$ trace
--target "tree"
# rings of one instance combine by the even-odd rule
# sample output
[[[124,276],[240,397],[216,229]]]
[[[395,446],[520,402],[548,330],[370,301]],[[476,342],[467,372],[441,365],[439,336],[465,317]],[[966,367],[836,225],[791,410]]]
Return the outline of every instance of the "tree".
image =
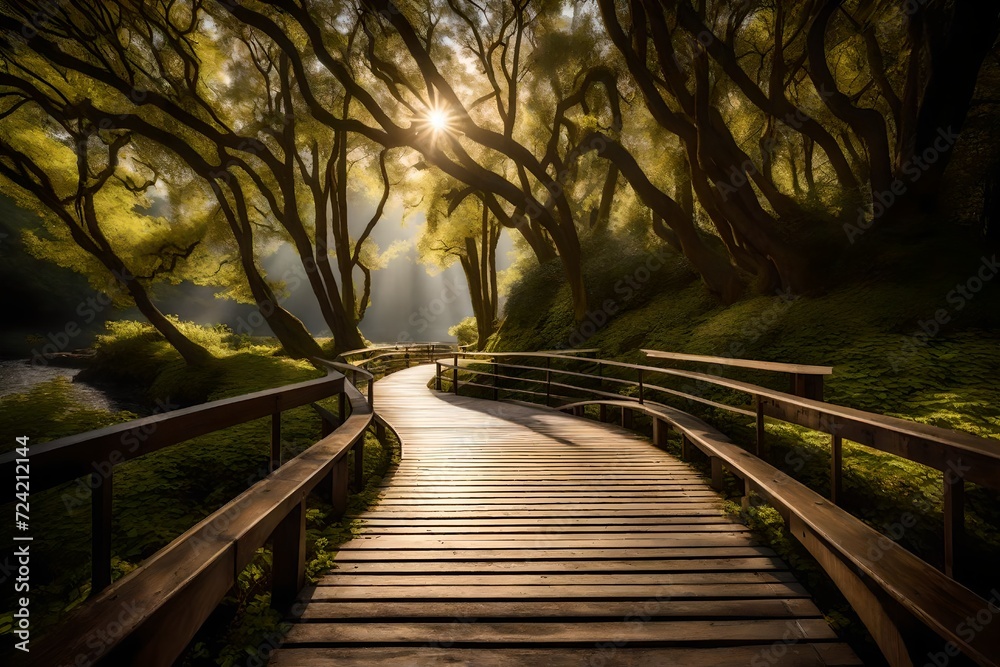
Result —
[[[449,205],[447,194],[439,191],[430,196],[431,203],[426,206],[426,224],[418,246],[421,255],[426,262],[445,268],[458,261],[464,273],[469,290],[476,325],[478,349],[483,349],[488,339],[496,330],[499,304],[496,253],[502,227],[490,211],[480,193],[462,197],[458,205]],[[438,181],[435,185],[439,188],[447,186],[447,181]],[[452,194],[452,200],[459,199]]]
[[[0,175],[19,189],[18,203],[39,213],[64,253],[68,244],[74,244],[78,250],[71,263],[90,277],[94,286],[116,296],[123,288],[136,307],[189,364],[202,364],[212,357],[206,349],[185,336],[172,321],[158,309],[146,287],[190,257],[199,245],[197,224],[165,234],[165,222],[146,213],[150,202],[144,195],[153,182],[141,178],[142,164],[135,152],[130,132],[103,132],[52,99],[43,101],[14,93],[5,94],[7,105],[0,117],[4,122],[4,136],[0,138]]]
[[[0,24],[12,30],[21,21],[43,15],[26,39],[9,41],[5,50],[17,80],[36,90],[63,87],[70,98],[83,88],[92,94],[78,112],[87,118],[145,137],[178,157],[212,192],[236,243],[244,276],[254,300],[285,348],[294,356],[315,356],[322,352],[303,325],[281,306],[273,288],[259,268],[255,228],[268,237],[277,230],[297,251],[307,280],[340,350],[363,345],[357,326],[370,298],[372,246],[369,237],[388,200],[388,181],[383,177],[383,193],[375,214],[355,242],[347,219],[348,170],[360,147],[347,130],[352,122],[315,123],[285,56],[266,37],[233,21],[216,6],[214,15],[200,3],[186,8],[165,5],[79,2],[64,11],[45,13],[45,8],[28,2],[9,9]],[[17,65],[35,57],[73,76],[76,88]],[[364,277],[365,287],[360,299],[355,289],[355,268]],[[342,91],[342,107],[350,109],[350,96]],[[218,20],[215,30],[204,30],[204,22]]]
[[[707,214],[733,265],[755,276],[758,288],[768,290],[779,284],[799,292],[814,286],[828,259],[847,246],[857,209],[864,223],[864,201],[873,202],[876,213],[898,199],[922,205],[931,200],[968,107],[979,67],[1000,31],[997,9],[981,2],[917,3],[912,13],[900,12],[896,3],[865,0],[847,6],[838,0],[792,4],[769,0],[742,3],[632,0],[626,4],[598,0],[608,36],[619,50],[652,118],[682,143],[698,204]],[[684,220],[670,202],[642,181],[646,172],[616,146],[607,156],[629,166],[633,186],[681,240],[674,220]],[[699,243],[683,250],[712,288],[722,292],[733,279]],[[887,54],[878,35],[880,30],[905,47]],[[906,219],[915,207],[902,205],[894,208],[894,219]],[[787,150],[789,170],[776,157]],[[927,155],[927,168],[921,173],[920,155]],[[837,69],[830,69],[830,56],[837,56]]]

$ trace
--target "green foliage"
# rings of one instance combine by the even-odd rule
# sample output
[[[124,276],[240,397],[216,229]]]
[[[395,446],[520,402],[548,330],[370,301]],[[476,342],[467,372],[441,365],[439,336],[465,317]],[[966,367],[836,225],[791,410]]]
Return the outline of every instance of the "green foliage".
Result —
[[[455,337],[459,345],[467,345],[471,346],[475,345],[478,340],[478,334],[477,325],[475,317],[467,317],[457,324],[448,329],[448,334]]]

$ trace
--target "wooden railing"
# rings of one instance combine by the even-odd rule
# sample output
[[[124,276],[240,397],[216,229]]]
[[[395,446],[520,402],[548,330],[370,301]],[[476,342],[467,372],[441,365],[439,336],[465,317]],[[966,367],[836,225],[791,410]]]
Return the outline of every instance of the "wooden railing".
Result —
[[[94,487],[93,514],[94,591],[89,599],[30,651],[32,665],[171,665],[236,582],[238,576],[268,541],[272,544],[272,601],[279,609],[292,603],[305,583],[305,530],[306,496],[313,492],[320,493],[338,508],[346,508],[349,452],[355,451],[355,482],[361,481],[364,434],[373,421],[371,373],[353,367],[315,359],[330,369],[324,378],[178,410],[42,444],[31,450],[32,494],[88,474]],[[115,465],[207,433],[266,416],[272,417],[271,473],[146,560],[140,567],[111,584],[110,579],[112,491]],[[341,415],[324,414],[324,438],[287,462],[279,461],[281,412],[335,395],[341,396]],[[368,379],[368,399],[337,370],[344,370]],[[13,478],[13,455],[0,457],[0,469]],[[134,437],[138,447],[125,447]]]
[[[710,458],[714,486],[721,487],[724,470],[735,476],[742,487],[745,503],[753,490],[780,510],[788,528],[816,558],[855,609],[892,666],[924,665],[923,647],[931,645],[925,627],[980,665],[997,666],[1000,662],[1000,632],[968,632],[967,620],[984,611],[991,613],[989,603],[953,579],[964,522],[963,500],[966,481],[1000,489],[1000,443],[968,434],[848,408],[705,373],[548,353],[457,353],[436,361],[435,385],[441,391],[446,380],[456,395],[463,387],[476,388],[498,400],[504,394],[522,396],[583,416],[586,405],[598,406],[600,419],[606,421],[608,409],[620,409],[622,425],[630,428],[634,411],[652,418],[654,442],[663,445],[668,427],[680,433],[685,458],[696,448]],[[843,443],[845,438],[940,470],[945,497],[945,572],[939,571],[838,507]],[[831,434],[832,456],[830,502],[766,462],[765,417]],[[756,418],[756,444],[753,454],[732,443],[725,435],[689,414],[654,400],[661,396],[679,398]],[[749,395],[750,407],[730,405],[706,398],[699,390],[714,387]],[[695,383],[686,392],[658,384],[664,375]],[[739,360],[742,367],[755,368],[753,361]],[[761,367],[756,370],[788,370]]]
[[[723,357],[698,355],[643,349],[648,358],[702,364],[728,366],[751,369],[759,371],[782,373],[788,375],[790,388],[789,392],[796,395],[823,401],[823,387],[824,377],[833,374],[833,367],[824,366],[770,362]]]
[[[443,354],[463,351],[465,347],[454,343],[430,342],[426,343],[401,343],[376,345],[366,348],[362,348],[341,353],[337,358],[358,367],[367,368],[372,367],[379,372],[391,372],[400,368],[407,368],[412,365],[431,362]]]

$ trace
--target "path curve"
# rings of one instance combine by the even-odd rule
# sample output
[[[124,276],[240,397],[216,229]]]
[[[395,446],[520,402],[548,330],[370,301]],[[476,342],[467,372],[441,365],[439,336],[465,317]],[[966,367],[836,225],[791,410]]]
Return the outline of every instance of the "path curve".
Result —
[[[745,527],[723,514],[720,499],[688,465],[653,446],[648,440],[623,429],[540,408],[442,394],[426,388],[434,369],[430,364],[395,373],[375,384],[375,409],[397,432],[403,444],[403,461],[387,479],[379,504],[362,515],[363,531],[337,553],[337,567],[307,594],[308,605],[269,664],[279,667],[461,665],[497,667],[520,665],[609,667],[613,666],[858,665],[853,652],[839,641],[805,591],[771,549],[757,546]]]

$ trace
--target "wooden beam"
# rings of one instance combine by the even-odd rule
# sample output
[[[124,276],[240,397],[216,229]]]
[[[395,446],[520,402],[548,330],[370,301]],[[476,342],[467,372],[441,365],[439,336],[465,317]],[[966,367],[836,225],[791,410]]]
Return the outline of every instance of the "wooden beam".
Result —
[[[333,511],[335,517],[341,517],[346,513],[349,494],[349,477],[348,462],[346,456],[335,463],[331,471],[331,491],[332,495],[331,500]]]
[[[113,489],[113,468],[109,468],[107,476],[97,471],[90,475],[92,491],[92,546],[91,583],[92,591],[97,592],[109,586],[111,582]]]
[[[748,368],[759,370],[797,374],[816,375],[829,375],[833,373],[833,367],[775,362],[689,354],[643,349],[642,351],[650,358],[697,362],[709,364]]]
[[[711,487],[720,492],[724,488],[723,468],[723,462],[721,458],[717,456],[710,456],[711,470]]]
[[[956,578],[959,564],[961,559],[961,553],[964,534],[965,479],[950,469],[944,473],[944,571],[949,577]]]
[[[306,511],[304,499],[294,507],[278,525],[272,536],[272,606],[278,609],[285,609],[294,602],[305,583],[306,527],[305,515]]]
[[[281,466],[281,413],[276,411],[272,415],[271,431],[269,472],[272,472]]]
[[[842,455],[842,438],[838,435],[831,435],[831,458],[830,481],[830,499],[835,504],[840,504],[842,497],[842,472],[843,468]]]
[[[756,430],[755,453],[758,457],[764,457],[766,454],[766,434],[764,412],[762,398],[755,395],[754,400],[756,415]]]
[[[354,492],[361,492],[364,488],[365,483],[364,476],[364,453],[365,437],[363,432],[353,446],[354,458]]]

